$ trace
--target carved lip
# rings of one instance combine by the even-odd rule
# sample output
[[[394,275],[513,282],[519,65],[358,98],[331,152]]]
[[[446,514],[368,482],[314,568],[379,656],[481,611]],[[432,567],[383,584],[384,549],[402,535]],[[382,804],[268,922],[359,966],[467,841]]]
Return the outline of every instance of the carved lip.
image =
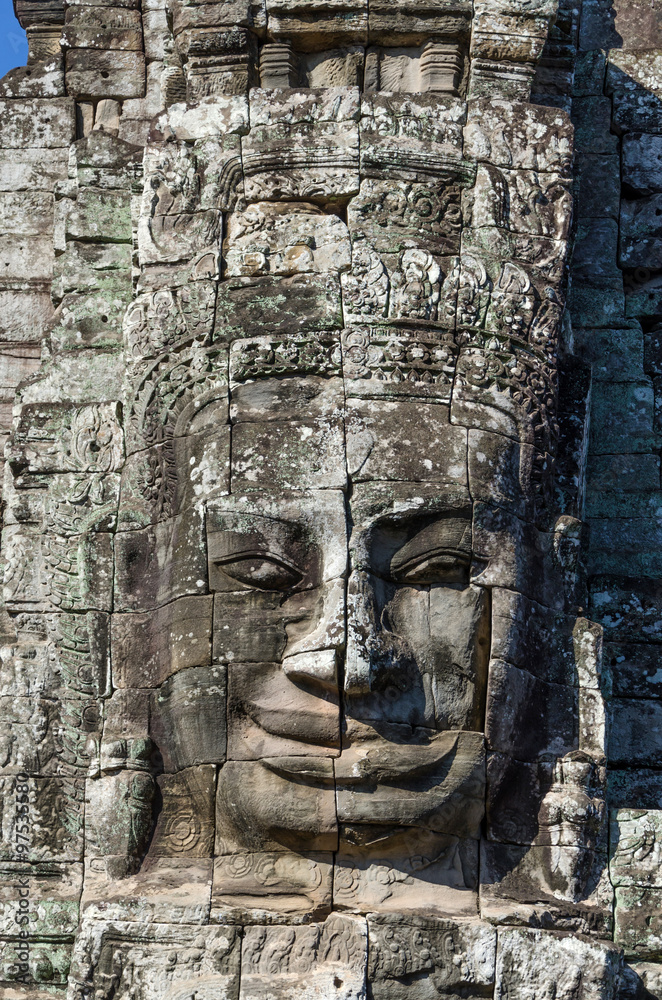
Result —
[[[340,726],[338,706],[320,699],[320,711],[297,708],[290,713],[256,702],[245,703],[246,711],[255,724],[268,734],[285,738],[291,741],[300,742],[303,748],[307,745],[320,745],[338,749],[340,744]],[[322,710],[322,705],[326,705],[326,710]]]
[[[406,788],[413,783],[440,783],[452,772],[458,779],[484,768],[484,739],[482,733],[447,731],[435,734],[425,746],[420,743],[398,744],[382,739],[374,739],[368,747],[358,744],[342,749],[340,756],[334,759],[334,782],[338,788],[355,788],[366,792],[378,785],[389,784]],[[315,780],[318,776],[324,784],[328,784],[328,771],[322,768],[321,763],[326,758],[310,758],[290,755],[263,759],[264,764],[280,775],[291,780]]]

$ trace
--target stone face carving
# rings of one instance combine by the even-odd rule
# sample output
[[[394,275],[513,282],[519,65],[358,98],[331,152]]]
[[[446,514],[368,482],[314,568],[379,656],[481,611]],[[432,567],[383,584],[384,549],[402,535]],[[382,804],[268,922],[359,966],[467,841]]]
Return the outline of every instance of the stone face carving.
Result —
[[[313,0],[83,4],[38,14],[63,31],[64,69],[42,57],[44,88],[59,73],[57,95],[10,100],[4,144],[22,155],[39,148],[35,191],[0,203],[0,219],[33,216],[37,275],[27,289],[56,305],[42,359],[19,389],[6,455],[0,655],[0,933],[9,955],[0,976],[19,997],[67,996],[68,1000],[398,1000],[405,997],[616,998],[621,954],[611,942],[616,887],[619,938],[634,954],[643,935],[640,894],[659,891],[659,810],[608,809],[602,627],[586,615],[582,522],[587,380],[563,381],[565,272],[571,238],[573,130],[565,110],[530,102],[531,86],[558,4],[550,2],[321,4]],[[658,958],[655,926],[644,958]]]

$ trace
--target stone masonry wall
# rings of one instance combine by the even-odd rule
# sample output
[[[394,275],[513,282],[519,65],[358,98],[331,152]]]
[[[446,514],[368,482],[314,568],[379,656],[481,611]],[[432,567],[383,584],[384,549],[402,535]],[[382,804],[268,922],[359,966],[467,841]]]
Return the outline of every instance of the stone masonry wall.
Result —
[[[141,0],[14,0],[31,47],[28,64],[0,79],[0,440],[7,447],[3,502],[4,602],[0,626],[0,994],[10,1000],[329,1000],[426,1000],[433,996],[522,1000],[647,1000],[662,997],[662,8],[661,0],[445,0],[394,4],[307,0]],[[241,534],[272,561],[231,548]]]

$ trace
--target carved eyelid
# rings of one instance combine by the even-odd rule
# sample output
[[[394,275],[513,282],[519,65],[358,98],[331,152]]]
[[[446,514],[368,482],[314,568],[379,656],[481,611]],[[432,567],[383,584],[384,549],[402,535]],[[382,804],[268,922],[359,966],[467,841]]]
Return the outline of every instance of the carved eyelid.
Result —
[[[449,556],[464,568],[469,564],[471,557],[471,523],[463,518],[446,518],[427,525],[410,538],[391,559],[390,568],[392,574],[397,575],[435,557]]]
[[[304,576],[304,572],[295,564],[286,559],[281,554],[276,554],[268,550],[263,550],[252,548],[248,549],[240,550],[214,558],[213,562],[218,566],[222,567],[238,562],[253,559],[270,562],[300,576]]]
[[[471,561],[470,555],[465,551],[443,547],[425,551],[417,554],[404,561],[396,563],[395,558],[391,564],[391,570],[394,576],[402,576],[408,574],[417,567],[431,562],[440,557],[446,557],[454,563],[459,568],[465,568],[469,566]],[[452,570],[455,566],[449,565],[448,569]]]

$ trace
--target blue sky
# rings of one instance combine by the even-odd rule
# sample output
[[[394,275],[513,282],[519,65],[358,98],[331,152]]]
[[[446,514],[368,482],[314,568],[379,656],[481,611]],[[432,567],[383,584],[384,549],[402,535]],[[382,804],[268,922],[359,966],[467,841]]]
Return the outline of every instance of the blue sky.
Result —
[[[25,35],[14,15],[12,0],[0,0],[0,78],[10,69],[20,65],[25,65],[27,58],[27,43]]]

